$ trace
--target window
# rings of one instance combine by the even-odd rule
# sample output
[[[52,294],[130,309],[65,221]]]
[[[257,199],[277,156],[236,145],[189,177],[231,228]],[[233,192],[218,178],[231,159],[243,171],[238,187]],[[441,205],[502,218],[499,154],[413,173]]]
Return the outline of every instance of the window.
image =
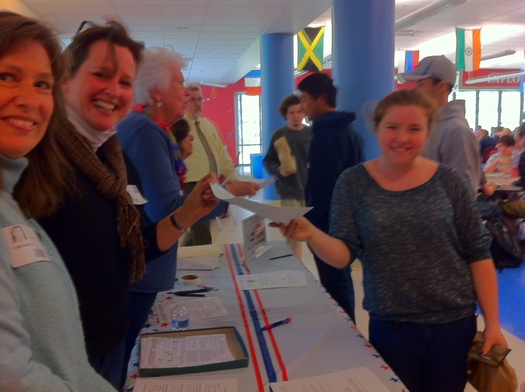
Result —
[[[521,102],[520,104],[521,95],[519,91],[502,91],[501,108],[501,126],[508,128],[512,131],[518,126],[520,125],[520,114]]]
[[[242,174],[251,175],[251,154],[262,154],[261,120],[260,105],[260,97],[247,95],[244,93],[237,93],[235,97],[237,141],[239,160],[239,170]]]
[[[498,127],[498,111],[499,91],[480,91],[479,94],[478,124],[479,124],[490,133],[491,127]]]
[[[466,114],[465,116],[471,128],[475,130],[476,124],[476,91],[457,91],[455,94],[455,99],[465,100],[465,106]]]

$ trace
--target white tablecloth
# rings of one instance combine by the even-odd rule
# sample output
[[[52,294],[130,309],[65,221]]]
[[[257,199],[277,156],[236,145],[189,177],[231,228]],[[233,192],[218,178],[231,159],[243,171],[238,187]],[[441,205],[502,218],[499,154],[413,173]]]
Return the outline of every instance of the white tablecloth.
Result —
[[[391,391],[400,392],[406,390],[395,374],[365,339],[345,313],[314,278],[305,266],[295,256],[271,260],[272,257],[291,253],[285,243],[279,242],[257,259],[247,262],[248,270],[242,266],[242,249],[240,245],[227,245],[218,269],[211,271],[179,271],[179,275],[193,272],[201,277],[204,285],[217,287],[218,291],[210,292],[206,295],[217,295],[228,312],[226,317],[191,321],[190,328],[203,328],[225,326],[236,326],[248,350],[250,361],[248,368],[175,376],[167,376],[200,379],[204,377],[217,378],[237,378],[239,392],[269,392],[269,382],[304,378],[359,367],[367,367]],[[308,286],[247,291],[240,290],[235,283],[235,275],[291,270],[305,271]],[[135,379],[138,375],[137,358],[138,347],[134,349],[124,391],[132,391]],[[171,325],[160,325],[152,316],[141,333],[169,330]],[[261,333],[260,326],[290,317],[292,322]]]

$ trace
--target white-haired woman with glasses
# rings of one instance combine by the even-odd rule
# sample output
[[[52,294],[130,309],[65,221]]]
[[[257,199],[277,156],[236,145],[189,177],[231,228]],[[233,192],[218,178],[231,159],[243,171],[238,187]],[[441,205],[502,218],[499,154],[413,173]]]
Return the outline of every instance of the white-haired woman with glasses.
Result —
[[[183,185],[185,180],[186,170],[180,149],[169,127],[184,116],[187,100],[189,95],[182,72],[185,63],[181,55],[169,48],[145,48],[143,60],[138,69],[135,87],[135,105],[132,112],[117,125],[118,135],[123,150],[133,164],[141,177],[144,197],[149,201],[145,208],[145,220],[152,223],[184,202]],[[127,352],[131,352],[136,337],[146,321],[157,293],[158,292],[173,289],[176,271],[177,245],[147,266],[147,273],[143,280],[131,286],[130,325],[127,341]],[[194,223],[185,218],[176,222],[183,233]],[[213,212],[204,219],[223,214],[227,206],[222,202]],[[237,195],[253,195],[259,187],[254,182],[248,193],[239,193],[237,189],[229,189]]]

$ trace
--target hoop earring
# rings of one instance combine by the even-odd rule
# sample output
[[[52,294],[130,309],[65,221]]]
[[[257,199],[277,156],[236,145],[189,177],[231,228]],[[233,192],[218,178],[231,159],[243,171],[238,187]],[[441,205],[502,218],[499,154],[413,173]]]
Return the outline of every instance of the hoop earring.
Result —
[[[163,101],[158,101],[156,104],[157,108],[159,108],[163,107]]]

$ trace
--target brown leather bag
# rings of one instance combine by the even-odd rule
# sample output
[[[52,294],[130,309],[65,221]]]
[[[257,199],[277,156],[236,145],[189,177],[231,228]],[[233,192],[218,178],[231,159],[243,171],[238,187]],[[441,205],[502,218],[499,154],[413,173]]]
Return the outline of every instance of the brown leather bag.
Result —
[[[483,357],[478,356],[484,341],[482,332],[478,331],[474,339],[473,344],[469,353],[469,383],[480,392],[513,392],[517,391],[518,385],[517,375],[513,367],[509,363],[505,357],[509,350],[503,348],[498,346],[493,347],[490,353]]]

